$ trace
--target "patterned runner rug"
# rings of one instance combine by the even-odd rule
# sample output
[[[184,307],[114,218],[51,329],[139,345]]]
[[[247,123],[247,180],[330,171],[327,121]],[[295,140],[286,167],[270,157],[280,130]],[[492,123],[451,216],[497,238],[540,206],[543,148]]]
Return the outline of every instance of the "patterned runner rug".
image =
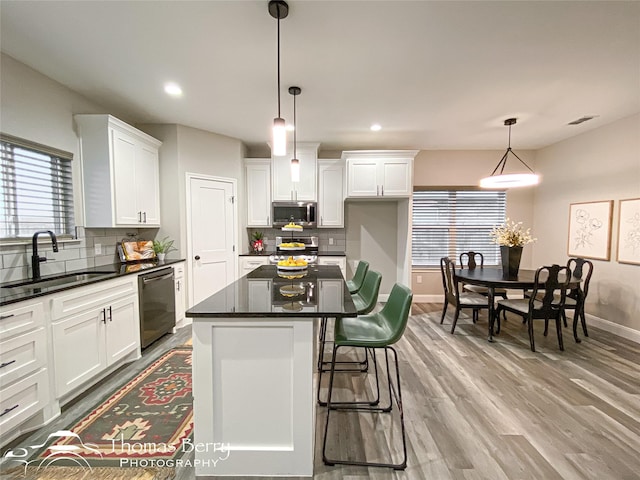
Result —
[[[175,467],[175,461],[191,448],[190,438],[193,430],[192,363],[192,349],[177,348],[169,351],[110,397],[101,405],[70,428],[38,456],[37,463],[41,465],[55,464],[66,465],[78,464],[77,456],[81,457],[81,465],[132,467]]]

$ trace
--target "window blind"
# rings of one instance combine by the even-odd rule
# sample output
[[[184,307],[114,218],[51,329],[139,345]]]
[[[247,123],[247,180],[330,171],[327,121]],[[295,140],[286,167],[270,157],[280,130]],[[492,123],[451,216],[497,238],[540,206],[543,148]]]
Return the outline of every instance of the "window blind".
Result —
[[[492,243],[489,234],[493,227],[505,221],[506,203],[506,195],[504,191],[481,190],[416,190],[413,195],[412,266],[439,266],[440,258],[447,256],[454,259],[458,265],[460,252],[471,251],[483,253],[485,265],[498,265],[500,261],[499,246]]]
[[[41,230],[51,230],[58,235],[73,235],[74,228],[72,169],[72,154],[11,136],[3,134],[0,137],[0,182],[2,189],[0,196],[0,238],[11,239],[32,236],[34,232]]]

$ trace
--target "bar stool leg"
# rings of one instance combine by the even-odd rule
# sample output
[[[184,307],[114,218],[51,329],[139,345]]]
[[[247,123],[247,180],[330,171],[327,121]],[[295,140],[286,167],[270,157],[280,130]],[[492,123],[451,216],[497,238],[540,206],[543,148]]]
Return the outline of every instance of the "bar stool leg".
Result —
[[[356,402],[342,403],[336,403],[332,402],[332,393],[335,368],[336,348],[333,353],[330,372],[329,389],[327,403],[328,407],[324,433],[323,445],[322,449],[323,453],[323,462],[327,465],[332,466],[337,464],[348,465],[382,467],[389,467],[395,470],[405,470],[407,463],[406,432],[404,419],[398,360],[397,353],[392,346],[382,347],[385,351],[385,357],[389,391],[390,406],[382,408],[376,407],[372,408],[368,408],[361,406],[347,406],[356,404]],[[361,461],[350,461],[335,459],[329,459],[326,455],[326,448],[330,415],[331,410],[351,410],[375,412],[390,412],[394,397],[398,407],[400,418],[403,449],[403,454],[401,462],[396,464],[390,463],[367,462]],[[393,352],[395,367],[395,387],[391,376],[389,362],[388,349]],[[375,364],[375,348],[372,348],[372,355]]]

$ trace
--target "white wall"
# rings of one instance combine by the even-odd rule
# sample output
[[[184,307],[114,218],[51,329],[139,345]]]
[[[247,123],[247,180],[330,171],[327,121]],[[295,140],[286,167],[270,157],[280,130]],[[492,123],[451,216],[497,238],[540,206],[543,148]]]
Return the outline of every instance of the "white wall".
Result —
[[[76,224],[81,226],[83,216],[81,186],[81,168],[79,154],[79,142],[73,119],[73,114],[84,113],[113,113],[62,85],[8,56],[1,53],[0,84],[0,129],[5,133],[73,153],[74,157],[72,167],[74,183],[74,197]]]
[[[477,186],[480,179],[490,174],[504,154],[504,150],[434,151],[423,150],[417,156],[414,162],[414,185],[418,186],[441,187],[449,188],[471,186]],[[534,188],[511,189],[507,191],[507,217],[516,221],[522,221],[525,227],[533,227],[533,210]],[[415,295],[442,295],[443,290],[440,269],[415,269],[412,274],[412,289]],[[537,158],[535,152],[525,150],[521,151],[514,148],[516,152],[532,169],[536,170]],[[534,265],[533,260],[533,247],[525,246],[521,264],[523,268],[530,268]],[[510,156],[507,165],[507,170],[512,170],[520,164],[516,158]],[[422,283],[418,283],[418,276],[422,278]]]
[[[607,261],[593,260],[594,268],[587,305],[587,312],[604,319],[640,331],[640,266],[620,264],[616,261],[616,251],[619,204],[620,199],[640,197],[640,115],[634,115],[537,151],[536,164],[543,177],[535,192],[534,211],[534,232],[538,239],[533,250],[533,264],[565,263],[567,259],[567,244],[569,209],[571,203],[605,200],[614,200],[611,247],[611,259]]]

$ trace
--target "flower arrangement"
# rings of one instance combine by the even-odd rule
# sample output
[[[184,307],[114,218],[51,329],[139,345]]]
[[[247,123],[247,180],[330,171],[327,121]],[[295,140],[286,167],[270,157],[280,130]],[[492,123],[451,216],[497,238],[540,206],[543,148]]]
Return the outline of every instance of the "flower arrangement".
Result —
[[[522,226],[522,222],[514,222],[507,218],[505,223],[498,226],[494,226],[490,234],[493,243],[504,246],[515,247],[520,247],[538,240],[531,236],[530,229],[524,230]]]
[[[258,253],[262,252],[264,249],[264,237],[262,232],[258,231],[255,232],[254,233],[253,231],[251,244],[254,251]]]

